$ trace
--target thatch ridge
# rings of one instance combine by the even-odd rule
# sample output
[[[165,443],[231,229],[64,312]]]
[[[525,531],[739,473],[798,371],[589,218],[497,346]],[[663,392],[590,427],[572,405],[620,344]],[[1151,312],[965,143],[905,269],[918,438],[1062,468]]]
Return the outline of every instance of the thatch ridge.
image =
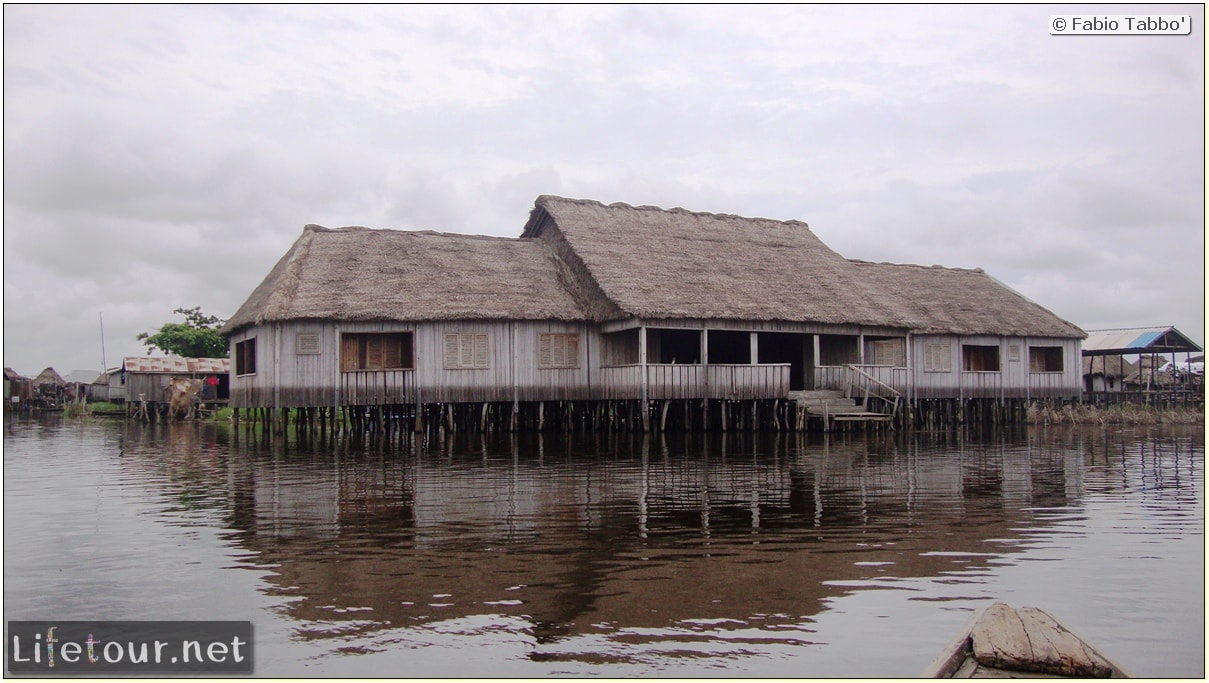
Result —
[[[295,243],[222,330],[227,336],[246,326],[286,320],[395,321],[448,320],[585,320],[583,309],[560,282],[560,264],[545,243],[535,240],[454,233],[376,229],[353,226],[331,229],[309,224]]]
[[[981,270],[869,262],[845,258],[826,246],[803,221],[759,218],[540,195],[519,238],[451,233],[309,226],[226,325],[223,333],[273,320],[566,320],[603,322],[625,318],[735,320],[870,326],[934,333],[1086,338],[1086,333]]]
[[[629,209],[639,211],[648,211],[662,213],[678,214],[697,217],[709,217],[721,219],[730,219],[764,221],[774,222],[809,227],[807,223],[796,219],[785,220],[757,217],[746,217],[735,214],[707,212],[691,210],[680,207],[665,208],[653,205],[633,205],[623,202],[615,202],[608,204],[595,200],[587,199],[568,198],[555,195],[540,195],[535,202],[535,206],[539,207],[548,202],[559,202],[570,203],[613,209]]]
[[[850,260],[862,277],[879,289],[886,304],[907,320],[909,329],[921,333],[975,335],[980,334],[1085,339],[1086,333],[988,274],[981,268],[968,269]]]
[[[1085,333],[977,268],[969,269],[874,263],[844,258],[822,242],[804,222],[628,205],[542,195],[537,201],[524,235],[568,244],[599,291],[618,308],[618,315],[652,319],[713,319],[840,324],[887,327],[935,333],[1073,337],[1083,338]]]
[[[618,310],[616,317],[809,321],[831,323],[879,324],[885,321],[852,273],[846,260],[822,243],[804,222],[749,218],[732,215],[612,204],[542,195],[534,206],[550,216],[550,221],[531,221],[524,234],[553,242],[564,240],[593,278],[599,290]]]

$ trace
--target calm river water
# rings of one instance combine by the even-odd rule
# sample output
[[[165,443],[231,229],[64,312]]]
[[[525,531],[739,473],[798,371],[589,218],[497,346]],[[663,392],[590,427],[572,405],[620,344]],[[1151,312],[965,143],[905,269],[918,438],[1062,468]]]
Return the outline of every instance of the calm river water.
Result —
[[[917,675],[978,608],[996,599],[1042,607],[1139,676],[1205,676],[1204,428],[1035,428],[1011,437],[976,440],[951,435],[798,436],[794,435],[459,435],[365,451],[319,440],[272,445],[226,425],[143,425],[114,420],[9,419],[4,432],[4,619],[9,620],[251,620],[258,676],[657,676],[900,677]]]

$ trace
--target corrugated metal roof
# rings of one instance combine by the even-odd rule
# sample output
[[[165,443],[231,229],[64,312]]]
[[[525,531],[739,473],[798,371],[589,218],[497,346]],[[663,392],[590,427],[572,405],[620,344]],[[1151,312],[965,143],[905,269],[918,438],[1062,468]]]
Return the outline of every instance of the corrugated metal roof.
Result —
[[[1090,330],[1082,345],[1083,355],[1103,355],[1115,353],[1168,352],[1173,351],[1201,351],[1203,350],[1172,326],[1163,327],[1115,329],[1105,330]]]
[[[202,358],[158,357],[125,357],[123,363],[123,368],[128,372],[155,373],[210,374],[230,374],[230,359]]]

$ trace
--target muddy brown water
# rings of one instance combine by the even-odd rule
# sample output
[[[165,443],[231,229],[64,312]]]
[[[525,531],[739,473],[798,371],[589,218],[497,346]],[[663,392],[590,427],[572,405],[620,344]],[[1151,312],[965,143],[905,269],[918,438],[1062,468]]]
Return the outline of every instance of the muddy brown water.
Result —
[[[1138,676],[1204,676],[1204,430],[1201,426],[1148,428],[1037,428],[977,439],[950,433],[819,436],[780,434],[474,434],[356,448],[338,440],[265,440],[231,425],[6,419],[4,437],[4,618],[8,620],[251,620],[258,676],[686,676],[897,677],[917,675],[977,609],[995,600],[1037,606],[1056,616]]]

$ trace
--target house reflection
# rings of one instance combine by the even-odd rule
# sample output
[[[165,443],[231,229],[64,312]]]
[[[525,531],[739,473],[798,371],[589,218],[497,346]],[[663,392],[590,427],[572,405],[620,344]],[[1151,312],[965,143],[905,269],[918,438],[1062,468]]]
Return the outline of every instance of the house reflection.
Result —
[[[711,623],[715,628],[807,624],[837,595],[923,577],[976,571],[1012,548],[1034,522],[1035,509],[1064,507],[1081,496],[1082,455],[1077,449],[1035,447],[1026,442],[978,444],[861,435],[847,439],[784,434],[688,434],[675,438],[626,434],[506,435],[496,439],[464,434],[430,447],[412,443],[388,452],[353,452],[337,444],[269,448],[243,442],[224,459],[228,523],[252,566],[268,569],[272,593],[290,598],[281,609],[300,622],[298,633],[305,638],[340,637],[494,613],[524,619],[538,643],[580,633]]]
[[[389,449],[356,451],[339,442],[267,444],[223,426],[128,424],[114,427],[123,466],[160,487],[168,523],[192,524],[190,515],[215,515],[237,564],[260,571],[301,638],[342,638],[411,626],[432,627],[499,614],[543,644],[581,633],[641,639],[646,628],[687,638],[696,629],[758,629],[761,636],[807,638],[811,624],[838,595],[881,588],[916,590],[927,581],[970,582],[1064,520],[1080,515],[1085,495],[1114,489],[1163,488],[1165,496],[1197,505],[1193,458],[1159,453],[1154,440],[1101,430],[1036,432],[981,443],[949,435],[692,434],[655,436],[627,433],[482,436],[464,433],[434,443],[406,442]]]

